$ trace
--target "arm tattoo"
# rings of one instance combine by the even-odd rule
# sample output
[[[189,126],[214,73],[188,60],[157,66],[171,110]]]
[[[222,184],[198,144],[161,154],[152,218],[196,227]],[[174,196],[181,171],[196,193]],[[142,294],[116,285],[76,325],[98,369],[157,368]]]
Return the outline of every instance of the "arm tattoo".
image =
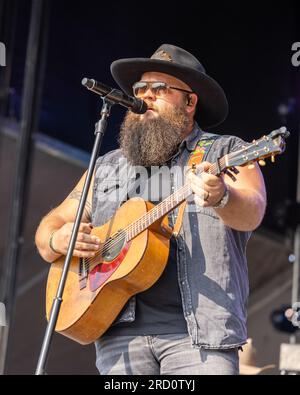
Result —
[[[84,217],[89,220],[91,220],[92,216],[92,208],[91,204],[87,201],[86,202],[84,212]],[[76,189],[72,191],[68,197],[70,199],[74,199],[80,201],[80,200],[82,193]]]

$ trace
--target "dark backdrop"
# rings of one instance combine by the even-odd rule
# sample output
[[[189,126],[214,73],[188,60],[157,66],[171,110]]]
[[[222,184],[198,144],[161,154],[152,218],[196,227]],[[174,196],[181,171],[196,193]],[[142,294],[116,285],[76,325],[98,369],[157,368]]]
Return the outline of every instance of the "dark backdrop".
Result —
[[[284,124],[288,125],[292,133],[287,150],[275,166],[268,165],[264,170],[268,193],[269,203],[264,225],[277,232],[283,232],[287,224],[282,216],[284,200],[294,198],[296,180],[299,98],[300,94],[299,69],[291,65],[292,44],[300,39],[297,21],[299,7],[295,1],[287,1],[283,4],[268,1],[254,2],[184,2],[154,1],[147,3],[139,1],[121,2],[107,2],[86,0],[82,2],[51,0],[51,10],[46,72],[39,130],[46,134],[90,152],[93,142],[93,131],[100,107],[100,99],[81,86],[81,79],[86,76],[116,87],[110,73],[110,65],[113,60],[124,57],[149,57],[161,43],[175,44],[192,52],[204,65],[208,73],[219,82],[227,94],[230,106],[230,112],[226,122],[211,131],[238,135],[248,141]],[[12,103],[14,117],[19,118],[24,64],[31,1],[19,1],[18,20],[13,60],[12,79],[13,94]],[[120,107],[114,107],[102,148],[102,153],[117,147],[118,129],[125,111]],[[284,118],[277,109],[283,104],[289,106],[289,113]]]

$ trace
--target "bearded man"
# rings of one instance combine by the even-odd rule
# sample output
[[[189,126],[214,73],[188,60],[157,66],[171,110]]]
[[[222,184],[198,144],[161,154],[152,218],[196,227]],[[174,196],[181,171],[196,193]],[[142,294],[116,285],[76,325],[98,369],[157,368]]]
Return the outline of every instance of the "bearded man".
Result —
[[[238,350],[247,341],[246,324],[246,308],[248,293],[247,263],[245,253],[246,245],[252,231],[258,227],[263,218],[266,205],[266,194],[263,178],[257,165],[251,170],[246,167],[237,168],[236,182],[231,177],[210,174],[209,167],[223,156],[242,146],[244,142],[238,137],[207,133],[205,129],[219,124],[227,117],[228,107],[226,96],[217,82],[207,75],[201,63],[189,52],[176,46],[164,44],[149,58],[120,59],[112,63],[111,69],[114,79],[127,94],[143,99],[149,108],[142,116],[127,112],[120,131],[120,148],[104,155],[97,160],[92,187],[89,192],[86,206],[73,255],[84,258],[93,258],[100,246],[98,238],[90,233],[93,226],[100,226],[112,217],[122,202],[136,194],[137,168],[144,168],[148,177],[153,167],[168,167],[170,176],[163,179],[163,184],[169,183],[171,192],[181,186],[177,177],[171,177],[173,168],[185,169],[191,154],[201,147],[205,150],[204,160],[199,167],[201,173],[188,172],[185,182],[189,183],[193,192],[193,198],[187,206],[182,219],[182,227],[171,238],[168,262],[160,278],[152,287],[135,295],[129,300],[112,325],[96,342],[96,366],[101,374],[157,375],[162,374],[239,374]],[[84,175],[69,196],[42,220],[36,234],[36,243],[41,256],[50,263],[66,254],[72,228],[85,177]],[[173,227],[178,218],[178,209],[169,214],[169,225]],[[141,179],[140,188],[149,183],[149,177]],[[160,192],[157,202],[166,197]],[[196,111],[199,119],[199,125],[195,120]]]

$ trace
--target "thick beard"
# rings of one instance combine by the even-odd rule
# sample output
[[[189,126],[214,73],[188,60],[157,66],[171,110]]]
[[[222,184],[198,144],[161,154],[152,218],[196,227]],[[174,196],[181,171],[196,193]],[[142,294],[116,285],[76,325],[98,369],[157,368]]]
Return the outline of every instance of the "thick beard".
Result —
[[[127,113],[121,126],[119,139],[120,147],[124,155],[132,165],[138,165],[147,167],[152,166],[157,166],[165,164],[168,160],[176,151],[183,138],[183,133],[187,131],[190,123],[189,119],[181,106],[177,106],[160,113],[159,117],[155,118],[141,120],[139,115],[129,112]]]

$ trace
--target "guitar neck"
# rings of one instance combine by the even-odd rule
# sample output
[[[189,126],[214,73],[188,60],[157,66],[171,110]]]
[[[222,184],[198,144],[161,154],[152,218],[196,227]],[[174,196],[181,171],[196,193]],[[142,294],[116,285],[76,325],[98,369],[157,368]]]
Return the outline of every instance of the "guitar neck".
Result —
[[[145,230],[154,223],[172,211],[177,207],[192,194],[192,190],[188,183],[187,183],[161,202],[154,207],[141,217],[135,221],[126,228],[127,240],[128,241],[132,239]],[[215,163],[209,166],[208,173],[215,175],[220,174],[224,170],[226,161],[226,155]]]

